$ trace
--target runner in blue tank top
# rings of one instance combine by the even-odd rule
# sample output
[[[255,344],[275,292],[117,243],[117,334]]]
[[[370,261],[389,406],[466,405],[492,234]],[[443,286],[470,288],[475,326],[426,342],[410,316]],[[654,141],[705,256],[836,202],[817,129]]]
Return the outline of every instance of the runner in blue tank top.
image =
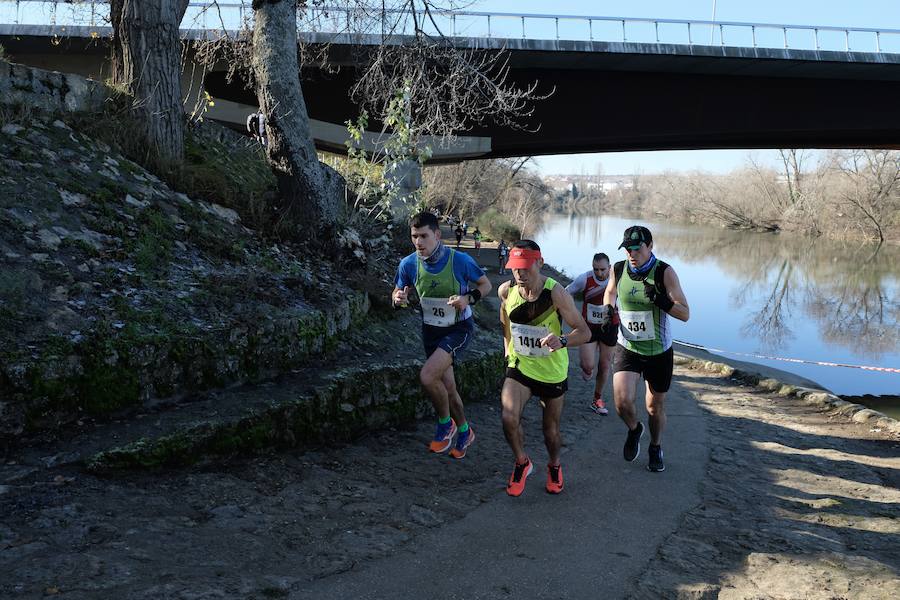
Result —
[[[474,332],[474,323],[471,306],[490,291],[492,286],[484,272],[469,255],[452,249],[443,244],[438,220],[432,213],[422,212],[413,216],[410,222],[411,238],[416,250],[400,262],[391,299],[395,307],[407,306],[412,288],[416,290],[422,310],[422,332],[426,361],[420,372],[420,380],[433,404],[437,417],[436,431],[430,446],[431,452],[440,453],[450,449],[454,435],[459,432],[455,446],[449,453],[454,458],[463,458],[475,438],[474,433],[466,420],[463,404],[456,387],[453,364],[471,340]]]

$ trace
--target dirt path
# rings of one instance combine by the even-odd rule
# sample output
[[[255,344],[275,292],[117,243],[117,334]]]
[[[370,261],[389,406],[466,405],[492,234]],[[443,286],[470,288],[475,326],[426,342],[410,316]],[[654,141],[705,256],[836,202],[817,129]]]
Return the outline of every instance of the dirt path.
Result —
[[[639,581],[634,596],[644,598],[684,597],[699,598],[848,598],[871,599],[900,597],[900,444],[870,426],[850,422],[844,417],[815,411],[802,402],[731,384],[728,380],[694,371],[679,372],[680,384],[697,398],[707,417],[710,440],[710,463],[700,488],[701,504],[687,513],[675,533],[663,544],[646,574]]]
[[[666,473],[654,474],[645,470],[646,450],[634,464],[621,460],[624,425],[614,416],[599,418],[584,408],[592,387],[571,372],[571,392],[563,416],[565,492],[557,498],[542,491],[546,454],[540,440],[539,410],[535,402],[526,409],[526,442],[537,468],[523,497],[511,500],[503,490],[512,459],[502,434],[496,397],[469,404],[468,415],[479,438],[463,462],[428,454],[425,447],[434,426],[430,419],[397,429],[375,431],[351,444],[232,459],[190,469],[99,478],[69,467],[0,464],[0,598],[136,598],[488,598],[874,598],[900,598],[900,445],[884,433],[717,376],[678,368],[669,407]],[[496,259],[494,250],[482,250],[482,258]]]

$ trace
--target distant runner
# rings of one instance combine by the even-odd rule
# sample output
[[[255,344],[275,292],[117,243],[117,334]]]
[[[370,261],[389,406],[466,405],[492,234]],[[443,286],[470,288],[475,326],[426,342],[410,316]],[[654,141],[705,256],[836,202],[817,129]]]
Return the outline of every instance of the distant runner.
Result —
[[[456,248],[459,249],[460,247],[461,241],[463,237],[463,230],[461,226],[462,225],[457,225],[456,230],[455,228],[454,232],[456,239]]]
[[[531,240],[521,240],[513,245],[507,267],[512,270],[515,282],[505,281],[498,290],[501,301],[500,319],[503,326],[507,367],[501,395],[503,429],[515,457],[515,466],[507,484],[507,494],[517,497],[524,492],[526,480],[533,470],[532,462],[525,452],[521,416],[525,405],[532,396],[539,396],[543,410],[543,433],[549,457],[546,491],[556,495],[563,490],[564,483],[560,459],[561,439],[559,425],[567,384],[568,358],[566,347],[577,347],[589,339],[591,333],[567,291],[553,279],[539,274],[543,263],[539,246]],[[562,319],[573,329],[568,336],[562,334]]]
[[[499,268],[499,274],[502,275],[506,274],[505,266],[507,261],[507,257],[509,252],[509,248],[506,243],[502,238],[498,245],[497,252],[498,250]]]
[[[646,403],[651,434],[648,469],[655,472],[665,471],[665,466],[660,441],[666,422],[664,400],[671,383],[673,371],[672,334],[668,316],[687,322],[690,315],[688,304],[674,269],[654,256],[651,232],[645,227],[635,225],[625,230],[623,241],[618,248],[625,248],[628,260],[616,263],[605,293],[604,302],[612,307],[618,303],[620,321],[618,339],[614,359],[614,399],[617,412],[629,429],[623,452],[625,460],[634,461],[639,454],[644,425],[637,419],[634,407],[636,383],[642,374],[646,382]]]
[[[400,262],[391,299],[395,307],[408,305],[411,287],[415,286],[422,309],[422,336],[427,359],[420,372],[420,380],[431,400],[437,416],[435,435],[429,447],[431,452],[442,453],[451,448],[453,436],[458,432],[456,443],[449,455],[461,460],[476,437],[466,419],[463,404],[456,387],[453,364],[471,340],[474,333],[474,322],[471,306],[491,291],[491,283],[480,267],[467,254],[455,251],[443,244],[438,219],[428,211],[413,215],[410,221],[411,238],[416,250]]]
[[[474,246],[476,251],[476,255],[480,257],[480,253],[482,244],[482,234],[477,226],[476,227],[473,233]]]
[[[617,314],[604,303],[604,295],[610,276],[610,258],[604,253],[596,253],[592,261],[592,270],[579,275],[566,289],[572,295],[583,294],[582,316],[587,323],[591,331],[590,341],[580,347],[580,364],[585,380],[590,378],[596,364],[598,368],[591,409],[598,414],[607,416],[608,410],[602,396],[602,391],[608,378],[617,337]],[[595,349],[599,345],[599,365],[595,361]]]

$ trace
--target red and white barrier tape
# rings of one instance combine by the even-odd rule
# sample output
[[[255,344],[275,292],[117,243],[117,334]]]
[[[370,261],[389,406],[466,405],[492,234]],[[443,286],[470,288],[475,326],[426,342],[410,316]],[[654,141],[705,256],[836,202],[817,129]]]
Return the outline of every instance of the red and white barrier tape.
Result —
[[[677,340],[673,342],[683,346],[714,352],[743,356],[772,360],[816,365],[823,366],[852,368],[871,371],[894,373],[900,374],[900,368],[878,367],[818,361],[764,355],[731,351],[703,346]]]

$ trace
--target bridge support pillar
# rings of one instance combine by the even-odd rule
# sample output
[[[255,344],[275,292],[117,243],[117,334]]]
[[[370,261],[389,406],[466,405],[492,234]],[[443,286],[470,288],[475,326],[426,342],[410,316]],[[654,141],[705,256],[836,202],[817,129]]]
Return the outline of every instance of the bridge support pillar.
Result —
[[[411,215],[417,204],[419,191],[422,185],[422,171],[420,163],[415,160],[404,160],[394,164],[392,169],[386,173],[385,177],[391,185],[393,192],[391,196],[391,210],[395,223],[405,223]]]

